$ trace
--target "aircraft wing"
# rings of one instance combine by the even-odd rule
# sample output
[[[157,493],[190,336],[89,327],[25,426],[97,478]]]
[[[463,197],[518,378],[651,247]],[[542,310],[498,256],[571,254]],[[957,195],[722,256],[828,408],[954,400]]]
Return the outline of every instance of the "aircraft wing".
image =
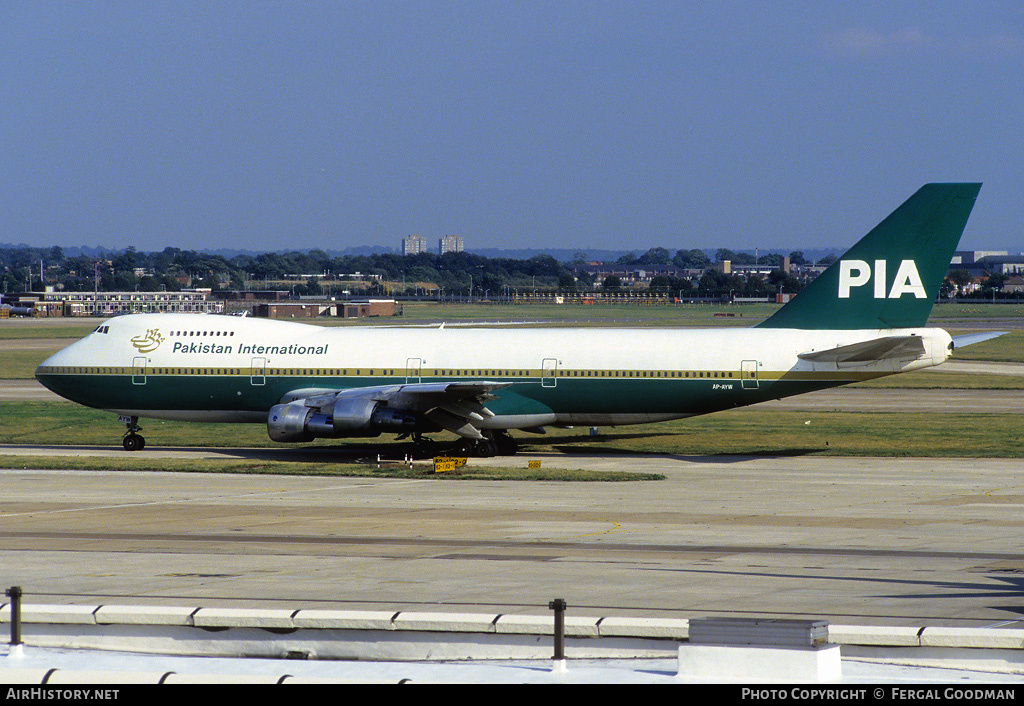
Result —
[[[869,363],[887,359],[915,359],[925,354],[926,350],[920,336],[908,335],[910,336],[890,336],[824,350],[802,353],[797,356],[804,360],[823,363],[850,364]]]
[[[428,383],[413,383],[332,390],[319,388],[295,390],[284,396],[279,404],[298,404],[326,412],[336,409],[339,401],[349,408],[362,404],[382,406],[398,412],[418,415],[447,430],[466,438],[477,439],[484,438],[477,424],[495,415],[484,404],[496,398],[491,392],[508,386],[513,383],[480,380]]]
[[[492,392],[512,384],[489,381],[458,381],[441,383],[414,383],[400,386],[400,390],[386,399],[389,405],[422,412],[424,417],[445,429],[465,438],[480,439],[484,438],[476,424],[495,415],[483,404],[495,398]]]

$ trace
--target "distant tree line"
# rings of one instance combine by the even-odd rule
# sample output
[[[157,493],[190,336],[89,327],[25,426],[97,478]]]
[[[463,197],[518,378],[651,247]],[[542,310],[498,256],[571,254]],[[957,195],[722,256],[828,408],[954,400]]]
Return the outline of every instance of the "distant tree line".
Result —
[[[1004,292],[1009,276],[1004,274],[996,273],[986,273],[986,277],[980,281],[980,287],[971,290],[970,285],[975,283],[975,276],[965,269],[956,268],[949,271],[940,289],[940,298],[947,298],[953,297],[986,299],[995,298],[1024,299],[1024,291]]]
[[[439,255],[427,253],[409,256],[388,253],[331,257],[321,250],[226,257],[171,247],[158,252],[139,252],[133,247],[103,256],[65,256],[60,247],[36,248],[0,248],[0,267],[6,291],[41,289],[40,268],[46,285],[58,284],[66,291],[89,291],[95,288],[111,291],[177,291],[185,286],[209,288],[213,290],[257,288],[262,281],[278,287],[281,281],[303,276],[294,286],[296,294],[320,294],[319,283],[325,279],[338,280],[350,279],[358,273],[373,281],[406,282],[413,293],[417,282],[430,282],[451,292],[500,292],[503,287],[534,287],[550,289],[574,281],[572,270],[552,257],[540,255],[524,260],[485,257],[464,252]]]
[[[157,252],[141,252],[132,247],[100,256],[88,255],[66,256],[61,248],[0,247],[0,274],[3,278],[3,291],[43,290],[43,286],[55,286],[66,291],[91,291],[95,287],[107,291],[177,291],[186,287],[204,287],[216,290],[262,289],[262,282],[272,289],[279,289],[283,280],[297,295],[318,295],[326,293],[321,282],[352,279],[357,273],[370,281],[369,293],[421,293],[418,283],[430,283],[451,294],[497,297],[513,291],[588,291],[598,287],[613,291],[625,288],[621,278],[612,274],[596,282],[583,253],[564,263],[544,254],[525,259],[491,258],[464,252],[440,255],[428,253],[406,256],[389,253],[332,257],[321,250],[236,255],[231,257],[169,247]],[[764,265],[777,268],[766,277],[726,274],[712,267],[713,261],[700,249],[670,251],[657,246],[639,255],[629,254],[603,264],[603,269],[624,271],[673,267],[690,273],[660,274],[649,280],[649,291],[685,296],[720,296],[759,297],[798,291],[804,283],[781,270],[783,255],[771,252],[760,256],[720,248],[715,254],[716,260],[730,260],[735,265]],[[962,290],[970,275],[953,270],[944,292]],[[990,296],[1001,288],[1006,277],[995,276],[977,296]],[[799,250],[789,254],[790,264],[797,266],[810,264]],[[818,264],[830,264],[836,256],[828,256]]]

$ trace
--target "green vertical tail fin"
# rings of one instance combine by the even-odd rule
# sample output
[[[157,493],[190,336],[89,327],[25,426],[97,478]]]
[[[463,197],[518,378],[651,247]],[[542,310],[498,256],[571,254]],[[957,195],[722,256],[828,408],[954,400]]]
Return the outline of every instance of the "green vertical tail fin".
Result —
[[[757,326],[767,328],[820,329],[867,329],[920,327],[926,323],[981,186],[977,183],[926,184],[777,312]]]

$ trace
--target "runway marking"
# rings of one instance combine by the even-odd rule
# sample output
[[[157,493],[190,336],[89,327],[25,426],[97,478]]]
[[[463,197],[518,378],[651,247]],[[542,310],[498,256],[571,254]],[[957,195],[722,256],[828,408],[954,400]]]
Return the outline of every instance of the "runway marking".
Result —
[[[621,524],[617,522],[613,521],[606,521],[611,523],[614,526],[609,529],[597,532],[590,533],[578,535],[570,535],[573,537],[577,538],[593,536],[598,536],[613,533],[619,531],[621,528]]]
[[[427,479],[377,479],[377,483],[360,483],[352,485],[323,487],[291,490],[286,489],[238,494],[223,494],[200,497],[194,496],[152,501],[88,506],[69,508],[13,513],[0,513],[0,518],[7,518],[29,516],[70,513],[152,506],[208,502],[219,500],[235,500],[260,496],[319,493],[324,492],[378,487],[383,482],[388,485],[432,482]]]
[[[1004,493],[1008,491],[1016,490],[1020,490],[1023,486],[1011,486],[1009,487],[1001,488],[997,488],[989,490],[984,493],[986,496],[991,497],[995,493]]]

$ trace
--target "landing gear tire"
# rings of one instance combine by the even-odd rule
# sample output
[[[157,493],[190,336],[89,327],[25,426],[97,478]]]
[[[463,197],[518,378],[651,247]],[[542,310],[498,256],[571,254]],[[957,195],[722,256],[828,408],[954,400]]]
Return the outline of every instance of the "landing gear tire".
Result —
[[[438,443],[418,433],[413,433],[412,438],[414,446],[414,455],[418,458],[423,458],[438,455],[443,449],[439,450]]]
[[[464,438],[458,441],[449,449],[449,453],[455,456],[462,456],[480,458],[487,458],[495,456],[499,454],[500,450],[499,446],[494,439],[490,438],[477,439],[477,440]]]
[[[503,456],[511,456],[516,454],[518,450],[518,444],[512,436],[506,432],[501,432],[494,435],[494,442],[496,446],[497,454]]]
[[[142,450],[145,446],[145,439],[140,435],[133,433],[128,433],[123,440],[123,446],[126,451],[137,451]]]
[[[462,456],[471,457],[476,455],[475,450],[475,444],[472,440],[466,439],[461,439],[452,446],[450,453],[455,456]]]
[[[126,451],[137,451],[142,450],[145,446],[145,439],[137,433],[142,429],[138,424],[138,417],[134,416],[128,417],[123,415],[120,420],[126,422],[126,431],[122,442],[123,446]]]
[[[495,443],[492,439],[484,438],[486,439],[477,440],[473,446],[473,454],[475,457],[488,458],[497,455],[497,447]]]

